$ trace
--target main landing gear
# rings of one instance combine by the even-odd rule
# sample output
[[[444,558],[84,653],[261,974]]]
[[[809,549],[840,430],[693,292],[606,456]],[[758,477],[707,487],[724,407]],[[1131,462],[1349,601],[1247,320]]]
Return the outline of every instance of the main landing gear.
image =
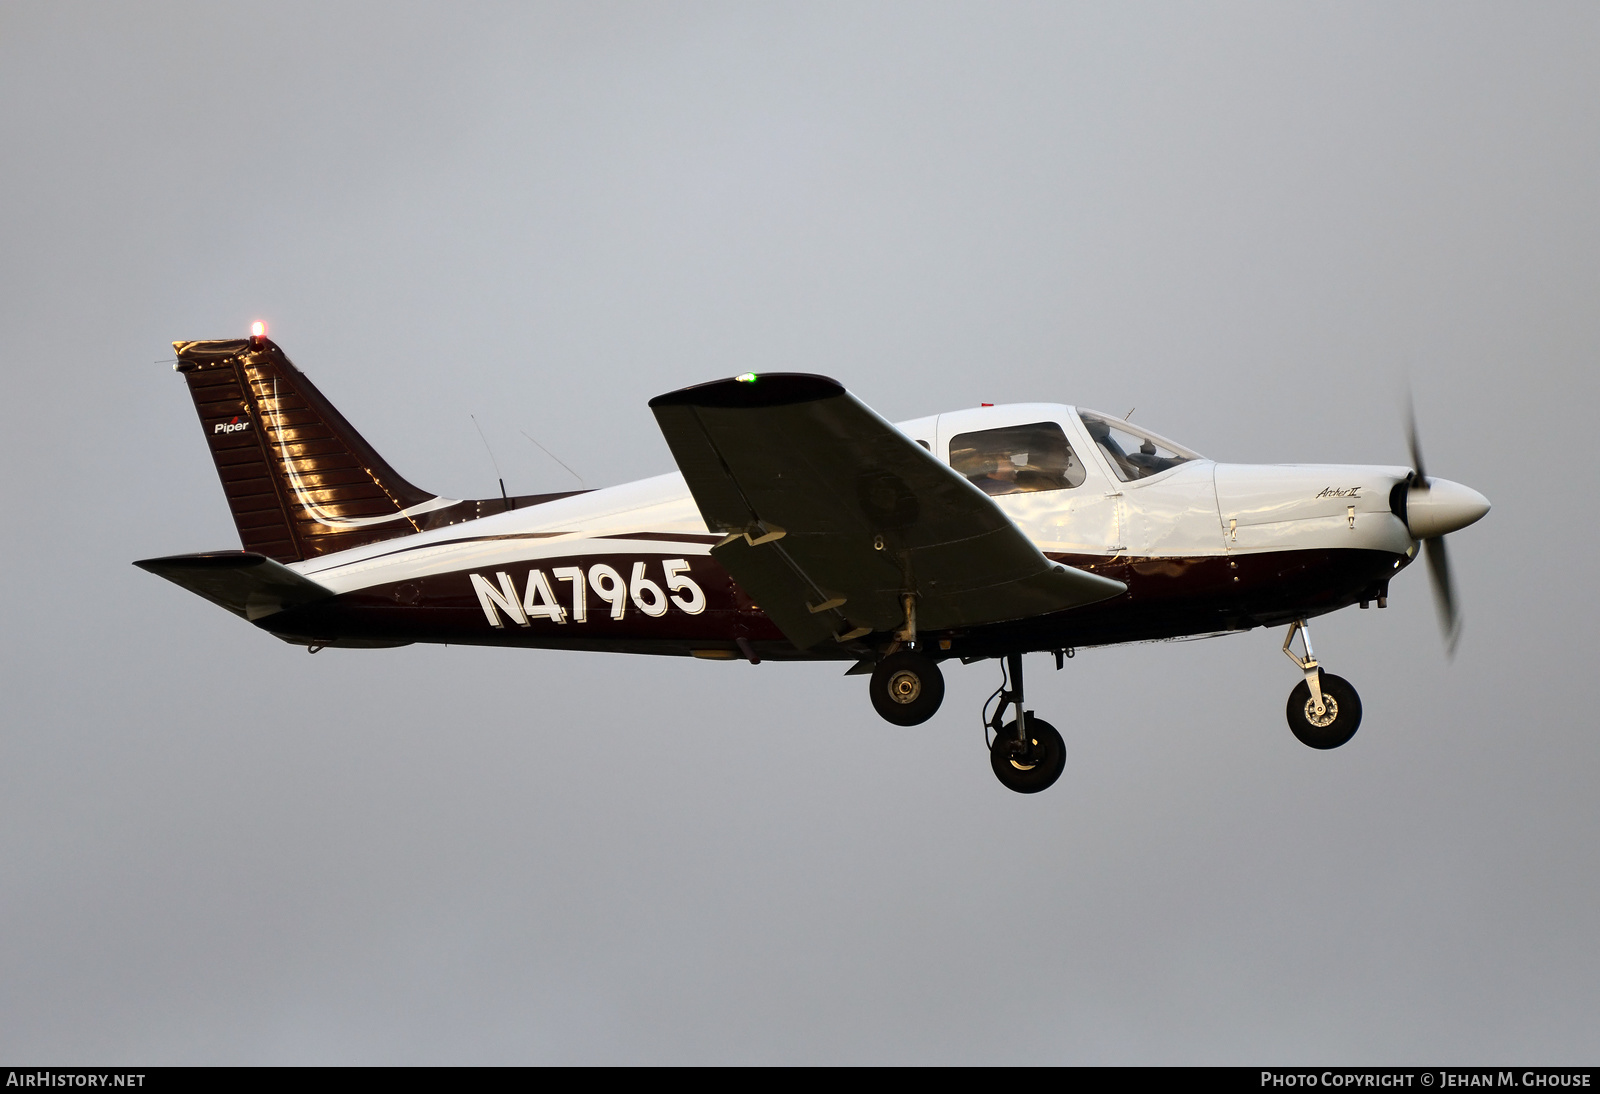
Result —
[[[1006,678],[992,700],[998,698],[994,713],[985,719],[986,730],[996,733],[990,749],[991,766],[998,780],[1009,789],[1019,793],[1036,793],[1050,787],[1060,777],[1065,765],[1065,747],[1059,732],[1051,725],[1023,708],[1022,658],[1018,652],[1006,656]],[[1001,724],[1008,707],[1014,707],[1017,715],[1010,723]]]
[[[1065,768],[1065,746],[1060,734],[1053,726],[1023,708],[1022,655],[1013,652],[1005,657],[1005,681],[985,705],[985,727],[995,735],[989,749],[992,769],[1002,784],[1017,793],[1036,793],[1053,786]],[[919,652],[904,649],[884,657],[872,672],[870,694],[875,709],[886,720],[900,726],[918,725],[933,717],[944,697],[944,679],[936,661]],[[1011,720],[1005,721],[1008,712],[1015,712]]]
[[[882,718],[896,725],[909,726],[920,724],[931,718],[942,703],[944,688],[942,673],[935,661],[915,651],[905,650],[883,658],[872,673],[870,688],[872,703]]]
[[[1286,715],[1290,728],[1298,740],[1310,747],[1324,750],[1336,748],[1348,742],[1358,730],[1362,715],[1360,699],[1354,688],[1344,679],[1322,671],[1312,649],[1308,628],[1304,620],[1296,620],[1290,627],[1283,646],[1284,653],[1304,672],[1304,678],[1292,691],[1287,704]],[[1297,656],[1290,647],[1297,632],[1301,637],[1306,656]]]

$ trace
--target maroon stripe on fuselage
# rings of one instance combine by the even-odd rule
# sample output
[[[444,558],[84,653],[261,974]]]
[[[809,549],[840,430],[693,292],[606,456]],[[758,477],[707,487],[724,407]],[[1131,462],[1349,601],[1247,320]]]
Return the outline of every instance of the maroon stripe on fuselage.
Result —
[[[595,537],[599,539],[694,543],[699,544],[717,544],[727,537],[723,535],[702,533],[683,533],[631,532]]]
[[[587,577],[596,566],[607,566],[629,583],[636,563],[644,563],[643,577],[664,592],[668,580],[662,552],[621,551],[538,559],[429,576],[364,589],[264,618],[256,624],[275,633],[309,639],[356,638],[684,655],[696,649],[736,649],[741,637],[766,658],[819,660],[857,658],[889,636],[869,636],[862,642],[797,651],[711,556],[683,556],[684,572],[704,594],[705,609],[691,615],[673,601],[660,617],[647,615],[630,591],[620,619],[612,617],[612,604],[586,582],[584,621],[574,618],[574,582],[554,579],[556,567],[578,567]],[[1166,639],[1272,625],[1326,613],[1378,595],[1396,571],[1410,561],[1403,555],[1371,550],[1329,549],[1182,558],[1052,555],[1053,560],[1124,582],[1128,591],[1100,603],[1035,618],[922,635],[940,656],[985,657],[1007,652]],[[517,598],[526,598],[535,572],[543,572],[568,619],[530,618],[524,626],[495,606],[496,628],[471,578],[474,572],[503,596],[502,571]]]

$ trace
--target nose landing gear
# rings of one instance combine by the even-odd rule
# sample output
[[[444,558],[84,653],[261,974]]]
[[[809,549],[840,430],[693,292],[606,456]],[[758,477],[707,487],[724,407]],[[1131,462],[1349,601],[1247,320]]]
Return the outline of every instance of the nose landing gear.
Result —
[[[1362,707],[1356,690],[1343,678],[1323,672],[1312,650],[1308,628],[1303,620],[1296,620],[1290,627],[1283,646],[1284,653],[1302,670],[1305,678],[1292,691],[1287,704],[1286,718],[1295,737],[1309,747],[1324,750],[1336,748],[1348,742],[1358,730],[1362,715]],[[1306,656],[1297,656],[1290,647],[1297,632],[1301,637]]]

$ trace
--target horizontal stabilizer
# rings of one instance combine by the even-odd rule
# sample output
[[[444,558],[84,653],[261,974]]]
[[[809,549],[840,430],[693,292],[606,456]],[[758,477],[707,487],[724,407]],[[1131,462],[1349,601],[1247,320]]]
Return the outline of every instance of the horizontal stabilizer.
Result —
[[[330,590],[264,555],[241,551],[220,551],[135,561],[134,565],[164,578],[248,620],[255,621],[289,608],[298,607],[334,596]]]

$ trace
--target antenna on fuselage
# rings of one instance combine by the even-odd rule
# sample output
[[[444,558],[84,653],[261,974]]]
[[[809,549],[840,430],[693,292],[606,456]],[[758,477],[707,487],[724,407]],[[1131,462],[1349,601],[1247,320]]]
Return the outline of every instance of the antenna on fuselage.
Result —
[[[503,478],[491,447],[480,425],[477,421],[475,415],[468,413],[480,436],[491,459],[492,464],[496,472],[501,494],[507,510],[512,507],[508,497]]]
[[[525,431],[518,429],[521,434],[527,439],[576,478],[584,488],[588,489],[587,484],[583,478],[567,464]]]
[[[1125,414],[1123,421],[1128,421],[1131,417],[1132,413],[1138,408],[1134,407]]]

